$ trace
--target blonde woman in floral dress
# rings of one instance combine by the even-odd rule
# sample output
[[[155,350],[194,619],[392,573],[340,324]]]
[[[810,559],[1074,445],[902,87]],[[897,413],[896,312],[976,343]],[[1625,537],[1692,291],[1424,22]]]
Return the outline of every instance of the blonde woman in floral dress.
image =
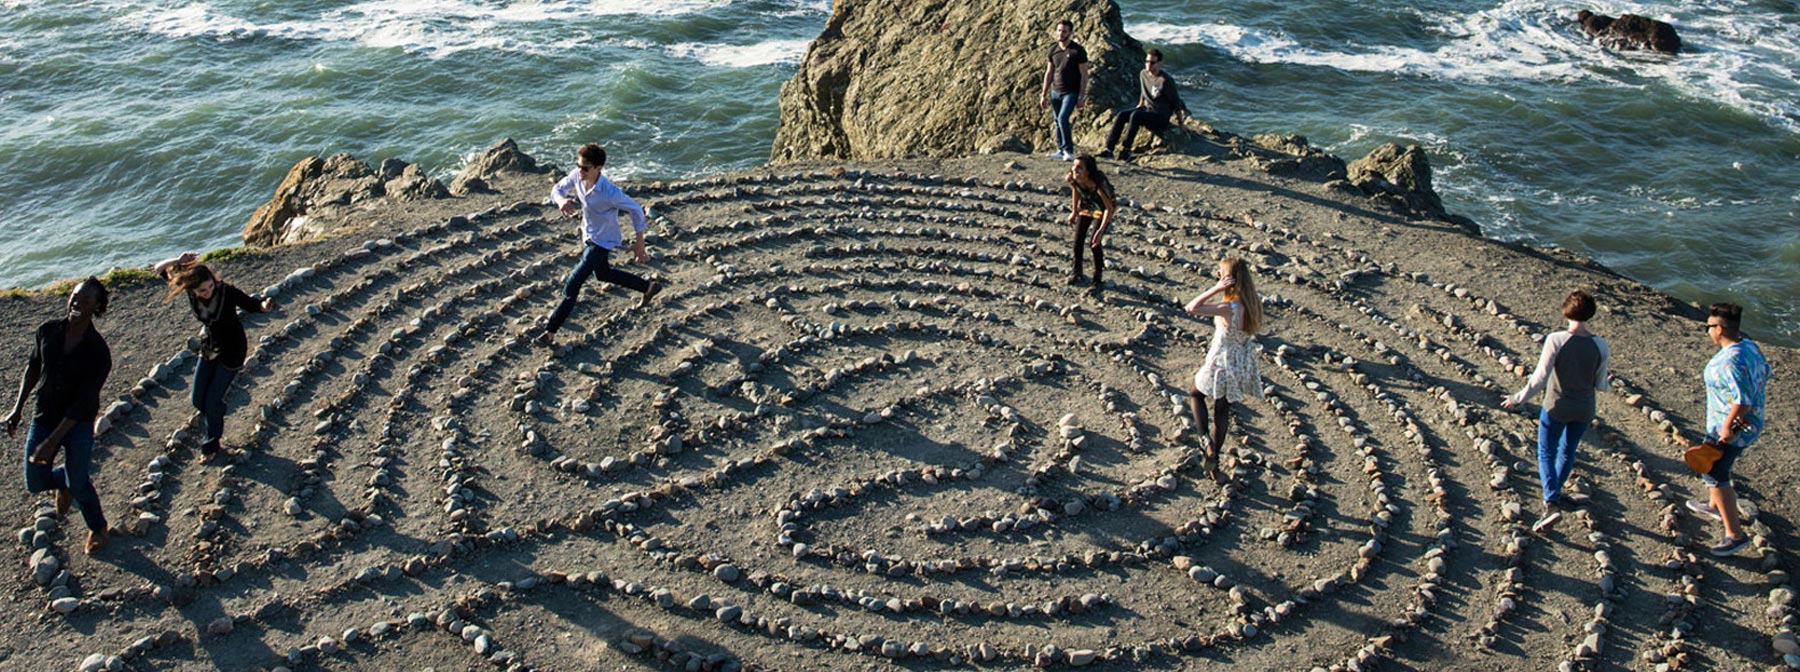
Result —
[[[1205,458],[1205,467],[1209,477],[1219,481],[1218,456],[1223,445],[1231,414],[1231,405],[1251,398],[1262,399],[1262,383],[1255,354],[1251,348],[1251,339],[1263,324],[1263,311],[1249,268],[1240,257],[1228,257],[1220,262],[1217,282],[1186,305],[1185,310],[1192,315],[1213,317],[1215,331],[1205,362],[1195,375],[1190,401],[1196,424],[1203,436],[1208,436]],[[1211,413],[1210,423],[1208,414],[1209,398]]]

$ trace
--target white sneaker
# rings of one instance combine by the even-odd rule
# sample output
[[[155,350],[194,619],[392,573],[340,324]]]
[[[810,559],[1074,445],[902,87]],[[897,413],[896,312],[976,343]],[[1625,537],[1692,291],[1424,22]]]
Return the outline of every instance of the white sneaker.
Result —
[[[1048,153],[1046,156],[1054,160],[1067,160],[1067,156],[1059,150]]]
[[[1702,517],[1715,522],[1722,522],[1722,517],[1709,503],[1691,499],[1686,501],[1687,508],[1694,513]]]

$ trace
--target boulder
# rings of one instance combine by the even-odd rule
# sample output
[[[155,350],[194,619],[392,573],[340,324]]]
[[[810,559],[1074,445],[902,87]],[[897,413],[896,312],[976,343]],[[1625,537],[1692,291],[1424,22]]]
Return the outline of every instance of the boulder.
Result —
[[[1586,35],[1605,47],[1617,50],[1646,50],[1669,54],[1679,53],[1682,41],[1671,24],[1637,15],[1625,14],[1615,18],[1582,10],[1577,13],[1577,20]]]
[[[376,169],[344,152],[327,158],[309,157],[296,163],[285,176],[269,201],[257,209],[240,234],[246,246],[265,247],[320,237],[331,228],[320,223],[314,215],[384,197],[405,200],[444,198],[450,194],[441,182],[426,175],[417,165],[396,159],[387,159]]]
[[[553,172],[554,168],[549,165],[539,165],[534,158],[522,152],[512,138],[504,138],[471,159],[466,166],[453,177],[450,184],[450,192],[459,195],[492,192],[490,184],[495,177],[510,174],[539,175]]]
[[[1070,0],[1048,3],[990,0],[925,4],[906,0],[869,0],[834,3],[831,17],[779,95],[779,124],[770,160],[779,163],[811,159],[859,159],[967,155],[1053,146],[1050,113],[1038,103],[1054,23],[1065,18],[1074,23],[1074,39],[1088,51],[1091,67],[1089,100],[1074,115],[1078,146],[1095,149],[1102,144],[1114,109],[1135,103],[1136,74],[1144,58],[1144,47],[1124,32],[1118,6],[1110,0]]]
[[[410,200],[445,198],[450,196],[449,190],[439,181],[426,175],[416,164],[406,164],[398,175],[384,182],[383,187],[388,197]]]
[[[1397,211],[1434,219],[1442,219],[1445,215],[1441,200],[1432,187],[1430,165],[1424,151],[1415,145],[1402,147],[1394,143],[1388,143],[1375,148],[1367,156],[1348,163],[1345,177],[1365,194],[1386,203]]]
[[[1310,145],[1304,136],[1295,135],[1259,134],[1252,138],[1255,147],[1264,151],[1253,151],[1248,158],[1259,168],[1272,175],[1313,177],[1323,180],[1342,179],[1346,174],[1346,167],[1343,160]]]

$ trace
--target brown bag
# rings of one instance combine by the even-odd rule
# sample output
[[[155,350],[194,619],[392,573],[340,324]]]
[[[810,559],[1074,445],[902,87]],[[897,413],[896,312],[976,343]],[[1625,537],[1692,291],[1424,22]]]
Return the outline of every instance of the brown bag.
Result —
[[[1691,446],[1684,452],[1683,458],[1686,464],[1697,474],[1705,474],[1710,473],[1716,461],[1722,457],[1722,451],[1715,445],[1709,442]]]

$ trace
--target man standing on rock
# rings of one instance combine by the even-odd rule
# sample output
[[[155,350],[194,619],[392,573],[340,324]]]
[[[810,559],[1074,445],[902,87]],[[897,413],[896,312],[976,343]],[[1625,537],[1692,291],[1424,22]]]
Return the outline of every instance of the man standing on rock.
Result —
[[[643,208],[601,173],[607,156],[601,145],[589,143],[579,147],[577,154],[577,168],[552,187],[551,199],[565,217],[581,216],[584,250],[580,261],[565,281],[562,300],[550,315],[538,342],[545,345],[553,344],[555,334],[568,318],[578,298],[581,287],[590,276],[642,292],[640,307],[648,306],[662,288],[660,283],[611,267],[609,255],[623,240],[618,218],[621,211],[629,214],[636,236],[631,249],[634,262],[643,263],[649,260],[645,248],[646,217]]]
[[[1173,77],[1161,70],[1162,52],[1155,48],[1148,50],[1145,68],[1139,73],[1140,95],[1136,107],[1120,110],[1116,115],[1100,158],[1113,158],[1114,146],[1120,146],[1119,160],[1127,162],[1132,160],[1131,149],[1139,126],[1158,133],[1168,129],[1172,120],[1179,124],[1188,112],[1184,102],[1180,98]],[[1121,147],[1121,130],[1123,135]]]
[[[1730,303],[1715,303],[1711,307],[1704,327],[1709,338],[1719,349],[1702,371],[1707,403],[1705,443],[1713,445],[1722,453],[1702,479],[1709,489],[1710,502],[1687,501],[1688,508],[1701,516],[1722,522],[1724,538],[1710,549],[1714,556],[1730,556],[1741,550],[1751,539],[1743,530],[1734,485],[1731,479],[1731,468],[1747,447],[1759,437],[1764,426],[1765,388],[1770,372],[1769,364],[1756,343],[1742,336],[1739,330],[1743,307]]]
[[[1086,50],[1072,39],[1072,22],[1065,19],[1057,23],[1054,30],[1055,43],[1050,47],[1047,68],[1043,78],[1039,107],[1051,107],[1054,115],[1054,135],[1059,148],[1049,156],[1059,160],[1072,160],[1075,154],[1071,121],[1074,111],[1084,100],[1088,87],[1090,68]]]

